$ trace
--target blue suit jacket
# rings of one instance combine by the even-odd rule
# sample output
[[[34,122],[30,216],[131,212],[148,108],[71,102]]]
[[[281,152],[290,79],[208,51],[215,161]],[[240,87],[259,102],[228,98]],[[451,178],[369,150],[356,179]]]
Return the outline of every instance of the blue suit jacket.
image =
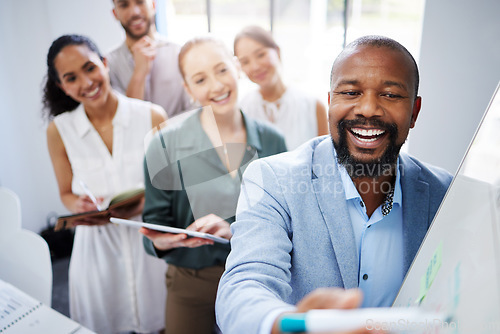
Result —
[[[232,225],[233,236],[231,242],[232,249],[226,264],[226,270],[220,281],[216,305],[217,321],[224,333],[257,333],[263,318],[273,309],[293,306],[308,293],[319,287],[336,287],[351,288],[358,287],[358,261],[353,230],[346,203],[342,182],[339,175],[332,142],[328,135],[310,141],[294,151],[262,159],[252,163],[245,172],[238,204],[237,219]],[[406,273],[448,188],[452,178],[449,173],[441,169],[428,166],[405,154],[400,154],[400,169],[403,203],[404,273]]]

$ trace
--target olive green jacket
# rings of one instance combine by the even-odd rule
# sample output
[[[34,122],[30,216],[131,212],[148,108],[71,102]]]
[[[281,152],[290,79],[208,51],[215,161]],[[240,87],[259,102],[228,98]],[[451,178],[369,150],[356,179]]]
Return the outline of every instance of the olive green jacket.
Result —
[[[241,152],[242,145],[246,145],[242,161],[241,154],[234,160],[239,162],[234,168],[236,172],[229,174],[216,151],[224,149],[214,147],[202,127],[199,118],[201,109],[180,116],[182,120],[166,127],[155,135],[148,146],[145,162],[145,187],[146,191],[143,218],[144,222],[182,228],[186,228],[197,219],[212,213],[224,219],[230,223],[234,222],[235,213],[240,190],[241,177],[248,164],[253,160],[287,151],[284,138],[273,126],[249,117],[242,113],[247,133],[247,144],[228,144],[226,148],[231,161],[231,149]],[[217,265],[224,265],[231,246],[217,243],[196,248],[179,248],[168,251],[158,251],[149,239],[144,238],[144,243],[147,253],[165,259],[168,263],[181,267],[196,269]]]

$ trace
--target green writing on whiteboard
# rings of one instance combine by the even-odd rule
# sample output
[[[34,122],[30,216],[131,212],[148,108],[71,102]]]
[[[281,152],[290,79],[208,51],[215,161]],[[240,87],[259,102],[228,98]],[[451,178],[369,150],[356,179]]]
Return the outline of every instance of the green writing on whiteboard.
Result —
[[[442,262],[442,254],[443,242],[441,241],[437,247],[430,261],[425,274],[421,277],[420,286],[420,291],[419,296],[416,302],[419,303],[424,299],[434,280],[441,266]]]

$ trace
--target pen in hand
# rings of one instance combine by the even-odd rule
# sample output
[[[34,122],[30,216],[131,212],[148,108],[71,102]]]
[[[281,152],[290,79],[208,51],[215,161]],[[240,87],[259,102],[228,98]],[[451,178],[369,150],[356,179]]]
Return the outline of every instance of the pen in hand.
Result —
[[[96,198],[84,182],[83,180],[79,179],[79,183],[81,187],[85,193],[91,200],[95,205],[99,211],[102,211],[102,209],[98,202]]]
[[[398,327],[390,328],[392,330],[398,329],[407,333],[416,333],[417,328],[413,324],[425,324],[427,330],[442,326],[445,321],[449,322],[452,317],[446,317],[444,314],[427,311],[419,308],[396,308],[383,307],[379,308],[374,308],[352,309],[348,310],[342,309],[318,309],[310,310],[304,313],[294,313],[282,315],[279,320],[280,322],[280,330],[287,333],[302,332],[324,332],[328,331],[341,332],[358,330],[362,329],[371,330],[379,330],[393,324]],[[405,324],[407,328],[403,328]]]

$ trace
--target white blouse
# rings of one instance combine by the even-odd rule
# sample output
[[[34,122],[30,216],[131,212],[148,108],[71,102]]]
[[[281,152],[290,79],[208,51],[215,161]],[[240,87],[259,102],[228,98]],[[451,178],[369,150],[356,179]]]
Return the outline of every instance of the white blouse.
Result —
[[[143,332],[154,332],[164,327],[164,308],[166,297],[165,274],[167,265],[163,260],[147,255],[143,247],[142,236],[135,228],[108,224],[101,226],[76,226],[74,245],[69,268],[70,312],[71,318],[98,333],[112,333],[128,331]],[[119,99],[118,108],[113,120],[113,146],[112,155],[87,117],[82,104],[73,111],[64,113],[56,117],[54,121],[63,141],[73,172],[72,190],[74,194],[84,194],[79,182],[83,181],[96,197],[103,197],[109,201],[113,195],[143,185],[144,136],[151,130],[151,104],[117,94]],[[140,216],[133,219],[140,220]]]
[[[240,105],[243,112],[255,118],[268,121],[274,124],[283,134],[285,138],[288,151],[292,150],[308,140],[317,136],[318,132],[316,110],[316,99],[293,87],[288,87],[280,99],[274,102],[269,102],[264,100],[258,89],[251,91],[241,100]]]

